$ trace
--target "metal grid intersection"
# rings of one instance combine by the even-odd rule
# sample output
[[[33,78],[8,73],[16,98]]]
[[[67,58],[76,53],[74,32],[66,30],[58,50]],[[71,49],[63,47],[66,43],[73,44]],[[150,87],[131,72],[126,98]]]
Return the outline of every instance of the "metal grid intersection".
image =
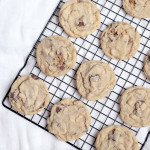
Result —
[[[59,101],[64,98],[69,97],[81,100],[86,104],[91,114],[92,120],[91,125],[87,133],[77,140],[70,142],[66,142],[79,149],[94,149],[94,144],[96,137],[98,133],[103,127],[114,124],[117,125],[122,125],[128,128],[134,132],[137,138],[141,150],[149,134],[148,132],[143,132],[143,128],[140,129],[129,126],[123,123],[119,115],[119,100],[122,93],[125,89],[131,86],[139,86],[150,87],[150,82],[146,78],[143,72],[143,65],[144,59],[150,48],[150,43],[149,39],[150,35],[150,24],[148,19],[138,19],[130,16],[123,11],[122,5],[120,0],[93,0],[101,10],[101,20],[102,22],[99,28],[92,34],[84,38],[71,38],[65,33],[59,23],[58,18],[58,14],[61,7],[65,0],[59,3],[56,9],[46,25],[33,48],[30,53],[24,65],[19,72],[16,78],[20,76],[32,73],[44,80],[48,88],[51,95],[51,100],[48,106],[43,110],[37,114],[32,116],[22,115],[15,111],[11,106],[8,99],[8,92],[3,100],[3,104],[5,107],[19,115],[47,131],[47,127],[46,120],[50,112],[52,106]],[[77,50],[77,61],[75,66],[69,73],[64,76],[56,78],[46,76],[42,73],[37,65],[36,60],[35,53],[38,43],[46,37],[52,35],[60,35],[70,38]],[[75,75],[78,68],[83,62],[89,60],[101,60],[110,64],[114,71],[117,77],[117,82],[112,92],[105,98],[101,100],[95,101],[88,101],[82,98],[78,92],[76,88],[75,79]],[[102,32],[108,25],[115,21],[124,21],[129,23],[136,28],[139,32],[141,36],[141,43],[137,53],[131,59],[123,61],[111,59],[104,55],[103,51],[101,49],[99,37]],[[141,132],[144,133],[141,137]]]

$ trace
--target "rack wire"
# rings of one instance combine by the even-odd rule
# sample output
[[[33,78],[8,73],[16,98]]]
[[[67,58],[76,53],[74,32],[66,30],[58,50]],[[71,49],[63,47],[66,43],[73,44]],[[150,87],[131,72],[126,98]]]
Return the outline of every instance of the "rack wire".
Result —
[[[35,74],[45,82],[49,90],[51,96],[51,100],[48,106],[42,111],[35,115],[30,116],[21,114],[15,111],[11,106],[8,99],[8,95],[10,88],[8,91],[2,102],[3,106],[24,118],[43,129],[47,131],[47,126],[46,119],[49,115],[52,106],[59,101],[64,98],[69,97],[81,100],[83,102],[86,104],[90,112],[92,119],[90,127],[87,133],[80,138],[76,140],[67,143],[73,146],[78,149],[83,149],[90,150],[95,149],[94,145],[97,135],[100,130],[106,126],[114,124],[124,126],[128,128],[133,131],[137,138],[139,145],[140,149],[142,149],[150,133],[146,131],[145,133],[145,128],[135,128],[127,125],[120,119],[119,112],[119,100],[122,93],[125,89],[131,86],[139,86],[150,87],[150,83],[145,76],[143,72],[143,65],[144,59],[150,48],[150,43],[149,39],[150,35],[150,23],[148,19],[138,19],[133,17],[129,15],[123,10],[121,0],[91,0],[100,8],[101,12],[101,20],[102,22],[99,28],[92,34],[84,38],[72,38],[67,35],[63,30],[58,20],[59,11],[65,0],[62,0],[58,5],[53,14],[48,21],[33,48],[28,56],[26,61],[24,65],[20,70],[14,81],[19,77],[23,75],[30,74]],[[42,73],[37,65],[35,53],[37,46],[42,39],[52,35],[61,35],[70,38],[76,48],[77,52],[77,61],[75,66],[69,73],[64,76],[58,77],[57,78],[49,77]],[[110,64],[114,71],[117,77],[117,82],[113,90],[106,98],[96,101],[88,101],[82,98],[78,91],[77,91],[75,82],[76,78],[75,76],[78,68],[83,62],[89,60],[98,60],[106,62]],[[129,23],[136,28],[139,32],[141,36],[141,43],[136,55],[128,60],[114,60],[109,58],[105,55],[101,49],[99,37],[102,32],[108,25],[115,21],[123,21]]]

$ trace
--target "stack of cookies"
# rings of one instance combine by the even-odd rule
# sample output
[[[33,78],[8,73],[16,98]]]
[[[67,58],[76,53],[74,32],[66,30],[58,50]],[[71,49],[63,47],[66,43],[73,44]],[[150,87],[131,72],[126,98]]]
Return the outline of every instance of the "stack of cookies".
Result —
[[[69,98],[65,98],[52,107],[50,115],[47,119],[48,127],[49,132],[55,134],[57,138],[63,141],[69,141],[77,139],[87,132],[91,122],[91,117],[86,105],[79,100]],[[43,40],[38,46],[36,52],[37,63],[42,72],[48,76],[57,77],[67,74],[75,65],[77,58],[76,49],[72,42],[67,38],[62,36],[54,35]],[[87,61],[80,66],[76,74],[76,83],[78,91],[86,100],[93,101],[99,100],[107,96],[113,89],[116,83],[116,76],[109,64],[101,61],[91,60],[92,61]],[[72,37],[84,37],[94,32],[100,25],[100,11],[95,4],[88,0],[68,0],[62,7],[59,13],[59,20],[65,32]],[[10,102],[14,109],[23,114],[28,115],[32,115],[37,113],[46,107],[50,101],[50,95],[45,83],[34,74],[20,77],[13,84],[9,96]],[[102,32],[100,39],[102,49],[107,56],[113,59],[125,60],[131,58],[138,50],[140,43],[140,36],[137,30],[129,24],[124,22],[115,22],[110,24],[107,29]],[[120,115],[123,121],[127,124],[134,127],[142,127],[150,125],[150,90],[143,87],[130,87],[122,95],[120,101]],[[139,148],[135,135],[128,129],[124,127],[112,125],[100,131],[95,144],[96,150],[123,150],[138,150]],[[150,17],[150,2],[148,1],[123,0],[123,4],[124,8],[130,15],[141,18]],[[144,71],[148,79],[150,79],[150,52],[145,60],[144,67]]]

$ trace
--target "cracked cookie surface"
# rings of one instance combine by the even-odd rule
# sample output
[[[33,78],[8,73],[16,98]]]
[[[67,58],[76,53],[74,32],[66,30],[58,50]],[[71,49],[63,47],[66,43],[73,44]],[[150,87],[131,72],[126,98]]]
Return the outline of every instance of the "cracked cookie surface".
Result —
[[[109,64],[100,61],[92,60],[93,61],[88,61],[82,64],[79,68],[77,72],[76,80],[77,88],[79,92],[85,99],[90,100],[97,100],[103,98],[111,91],[112,91],[114,86],[116,82],[116,77],[113,71],[109,65]]]
[[[150,16],[150,0],[123,0],[123,6],[126,12],[132,16],[139,18],[149,18]]]
[[[139,150],[139,148],[138,143],[134,134],[127,128],[121,126],[111,125],[113,126],[109,126],[101,130],[98,135],[96,141],[95,145],[96,149],[97,150]]]
[[[144,66],[144,72],[147,78],[150,80],[150,52],[149,52],[145,59]]]
[[[137,51],[139,47],[140,43],[140,36],[137,30],[130,25],[130,24],[123,22],[115,22],[111,24],[110,24],[107,29],[104,30],[100,38],[101,40],[101,45],[102,49],[106,55],[113,59],[117,59],[124,60],[131,58]]]
[[[150,124],[150,93],[150,89],[149,89],[142,87],[138,86],[136,87],[132,87],[127,89],[122,95],[120,101],[120,115],[123,121],[127,124],[134,127],[140,127],[149,126]]]
[[[38,46],[36,51],[37,63],[39,67],[43,73],[49,76],[56,77],[64,75],[72,69],[76,62],[77,58],[76,54],[76,50],[70,39],[66,38],[62,36],[58,36],[54,35],[55,36],[51,36],[43,40]]]
[[[62,7],[59,13],[59,20],[63,28],[68,35],[72,37],[84,37],[90,34],[91,34],[99,27],[100,23],[100,11],[97,7],[96,4],[93,3],[89,0],[71,0],[67,2],[62,6]]]
[[[54,105],[53,106],[51,110],[50,117],[47,118],[48,128],[49,132],[53,133],[59,140],[66,141],[71,141],[76,139],[80,137],[87,132],[91,122],[91,117],[89,112],[85,104],[84,104],[80,101],[69,98],[65,98],[67,99],[64,99]]]
[[[12,86],[9,94],[9,98],[10,102],[14,109],[21,113],[26,115],[30,115],[35,114],[45,108],[48,104],[50,100],[50,95],[47,88],[45,83],[40,79],[36,76],[32,74],[33,75],[28,75],[20,77],[14,82]]]

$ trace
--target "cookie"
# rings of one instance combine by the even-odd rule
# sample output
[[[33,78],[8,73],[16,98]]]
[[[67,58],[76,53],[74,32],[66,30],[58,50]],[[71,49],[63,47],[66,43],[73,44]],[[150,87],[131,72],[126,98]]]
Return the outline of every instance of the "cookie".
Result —
[[[120,101],[120,115],[122,120],[127,124],[134,127],[142,127],[149,126],[150,124],[150,93],[150,89],[149,89],[142,87],[138,86],[136,87],[132,87],[127,89],[122,95]]]
[[[62,36],[58,36],[54,35],[56,36],[52,36],[45,39],[39,44],[36,51],[37,63],[39,67],[43,73],[49,76],[56,77],[64,75],[71,70],[74,66],[76,62],[77,58],[76,50],[70,39],[66,38]]]
[[[88,35],[93,33],[100,25],[100,11],[96,5],[89,0],[70,0],[64,4],[61,9],[59,13],[59,19],[60,23],[62,26],[64,30],[69,36],[74,37],[84,37]]]
[[[149,12],[150,8],[150,1],[148,0],[123,0],[123,7],[127,13],[131,15],[132,16],[139,18],[149,18],[150,16],[150,10]]]
[[[111,24],[110,24],[107,29],[104,30],[100,38],[101,40],[101,45],[102,49],[106,55],[113,59],[117,59],[124,60],[131,58],[137,51],[139,47],[140,43],[140,36],[137,30],[130,25],[130,24],[123,22],[115,22]]]
[[[45,83],[40,79],[36,76],[32,74],[33,75],[28,75],[20,77],[14,82],[11,88],[9,95],[9,99],[11,104],[13,108],[22,114],[29,115],[35,114],[42,110],[43,109],[47,106],[50,100],[50,95],[47,88]]]
[[[127,128],[121,126],[113,125],[111,126],[109,126],[101,130],[98,135],[96,141],[95,145],[96,149],[97,150],[139,150],[139,148],[138,143],[134,134]]]
[[[93,61],[88,61],[82,64],[79,68],[77,72],[76,80],[77,88],[79,92],[85,99],[90,100],[96,100],[104,98],[113,88],[116,82],[116,77],[113,71],[109,65],[109,64],[100,61],[92,60]]]
[[[150,80],[150,51],[149,54],[146,56],[144,64],[144,72],[147,78]]]
[[[87,132],[91,122],[91,117],[89,112],[86,106],[80,101],[69,98],[66,98],[56,104],[52,106],[50,117],[47,118],[48,128],[49,132],[53,133],[59,140],[66,141],[71,141],[76,139],[80,137]]]

